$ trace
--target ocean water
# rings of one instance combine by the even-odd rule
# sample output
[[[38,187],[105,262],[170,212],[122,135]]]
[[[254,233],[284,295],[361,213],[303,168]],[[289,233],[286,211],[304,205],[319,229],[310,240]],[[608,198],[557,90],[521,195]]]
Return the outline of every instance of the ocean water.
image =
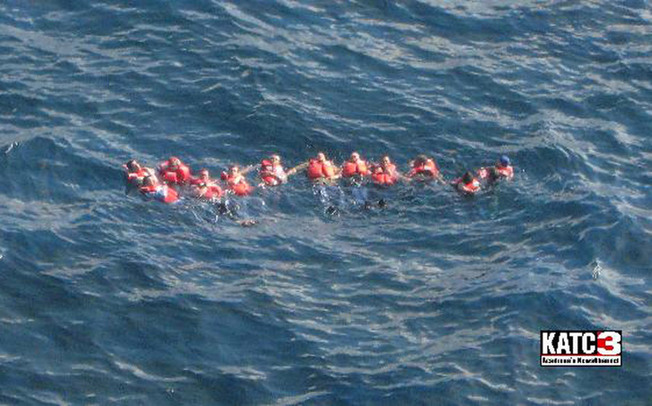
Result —
[[[139,1],[3,0],[0,11],[0,404],[187,404],[266,405],[529,404],[652,404],[652,174],[652,9],[648,1],[467,1],[143,0]],[[351,191],[343,188],[322,199],[301,175],[280,189],[260,191],[241,202],[244,213],[260,223],[245,229],[206,205],[186,200],[172,207],[126,195],[120,165],[133,157],[152,167],[173,153],[195,168],[206,167],[217,173],[231,163],[250,164],[275,151],[291,166],[322,150],[339,162],[355,149],[374,161],[387,152],[404,170],[408,160],[421,151],[435,156],[447,180],[509,154],[517,177],[472,199],[461,198],[444,185],[405,185],[368,192],[389,202],[384,209],[364,210],[348,202]],[[616,329],[624,331],[622,368],[540,368],[539,331],[547,329]],[[341,207],[335,215],[325,210],[333,200]]]

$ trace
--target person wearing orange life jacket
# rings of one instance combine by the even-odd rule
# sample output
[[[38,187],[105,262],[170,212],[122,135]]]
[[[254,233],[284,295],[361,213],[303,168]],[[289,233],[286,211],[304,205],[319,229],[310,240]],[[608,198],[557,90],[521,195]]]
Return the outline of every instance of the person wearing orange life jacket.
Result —
[[[168,160],[160,164],[158,168],[159,174],[162,180],[169,185],[184,185],[191,181],[191,171],[189,167],[180,161],[180,159],[176,157],[170,157]]]
[[[332,184],[340,175],[338,170],[332,162],[328,160],[323,152],[319,152],[315,158],[311,159],[308,163],[306,170],[307,177],[314,183]]]
[[[341,167],[340,174],[349,186],[356,186],[348,189],[347,192],[351,194],[351,203],[358,205],[366,205],[368,198],[368,190],[364,185],[365,179],[369,177],[371,173],[369,163],[361,158],[359,152],[352,152],[348,160],[343,163]]]
[[[227,193],[234,194],[237,196],[248,196],[255,188],[249,185],[244,175],[252,170],[257,166],[251,165],[241,168],[237,165],[231,165],[227,172],[222,172],[221,177],[227,184],[228,188]],[[245,214],[250,203],[256,201],[264,203],[262,199],[258,200],[253,200],[247,199],[236,202],[237,199],[227,199],[218,206],[221,215],[225,215],[232,219],[242,226],[245,227],[255,226],[258,222],[253,219],[241,219]]]
[[[455,187],[458,192],[468,195],[472,195],[480,191],[481,187],[480,182],[475,178],[471,172],[467,171],[462,178],[458,178],[450,184]]]
[[[138,189],[144,197],[164,203],[176,203],[179,199],[177,191],[172,187],[165,184],[161,184],[152,176],[146,176],[143,181],[143,185]]]
[[[495,166],[500,176],[509,179],[513,178],[514,174],[514,169],[510,164],[510,160],[508,156],[502,155],[499,160]]]
[[[199,177],[191,179],[190,183],[192,190],[193,195],[197,198],[208,200],[212,200],[219,199],[223,194],[223,192],[217,181],[210,178],[210,175],[208,170],[204,168],[200,170]]]
[[[222,172],[221,178],[226,181],[228,187],[231,192],[238,196],[247,196],[253,191],[253,187],[248,184],[245,177],[240,171],[240,167],[236,165],[232,165],[227,172]]]
[[[142,186],[143,179],[148,176],[154,176],[155,172],[150,168],[142,167],[134,158],[122,166],[125,171],[125,175],[128,185],[137,187]]]
[[[277,186],[287,182],[287,174],[283,166],[279,155],[274,154],[268,159],[262,159],[259,174],[262,181],[261,186]]]
[[[348,160],[342,165],[341,172],[342,177],[357,182],[361,181],[370,174],[369,166],[365,160],[361,159],[359,153],[353,152]]]
[[[407,177],[412,180],[423,181],[427,181],[435,179],[441,180],[441,176],[440,171],[434,159],[429,158],[425,155],[418,155],[410,164],[412,169],[407,173]]]
[[[396,167],[388,156],[384,156],[381,160],[381,162],[379,165],[375,165],[371,172],[372,179],[375,184],[381,186],[390,186],[396,183],[401,177],[400,173],[397,171]]]
[[[494,166],[500,178],[511,179],[514,175],[514,170],[510,163],[510,158],[503,154]],[[482,179],[486,179],[489,175],[489,168],[483,167],[478,170],[478,176]]]

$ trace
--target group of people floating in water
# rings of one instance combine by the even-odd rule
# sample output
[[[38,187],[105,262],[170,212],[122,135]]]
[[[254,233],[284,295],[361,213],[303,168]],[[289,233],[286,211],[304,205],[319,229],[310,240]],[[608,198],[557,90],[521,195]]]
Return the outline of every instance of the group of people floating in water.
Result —
[[[144,197],[166,203],[174,203],[178,201],[181,193],[186,193],[195,198],[210,201],[220,201],[225,195],[248,196],[257,188],[278,187],[288,182],[290,176],[304,172],[309,180],[315,184],[328,186],[336,185],[341,179],[351,185],[358,186],[369,183],[382,187],[389,187],[399,182],[424,182],[433,181],[446,183],[435,160],[425,155],[419,155],[409,163],[410,170],[405,173],[400,172],[388,156],[383,156],[379,164],[371,163],[361,158],[359,153],[353,152],[348,160],[339,166],[329,160],[323,152],[319,152],[317,156],[288,170],[285,169],[280,156],[275,154],[261,161],[259,165],[251,165],[241,169],[238,165],[231,165],[227,171],[220,173],[222,182],[211,177],[208,169],[203,168],[194,177],[189,166],[176,157],[171,157],[154,169],[142,166],[134,158],[123,165],[128,186],[139,190]],[[473,195],[486,186],[493,184],[501,179],[510,179],[515,175],[509,157],[502,155],[494,166],[481,168],[474,172],[467,172],[461,177],[449,182],[460,194]],[[258,176],[257,187],[251,186],[245,175],[258,168]]]

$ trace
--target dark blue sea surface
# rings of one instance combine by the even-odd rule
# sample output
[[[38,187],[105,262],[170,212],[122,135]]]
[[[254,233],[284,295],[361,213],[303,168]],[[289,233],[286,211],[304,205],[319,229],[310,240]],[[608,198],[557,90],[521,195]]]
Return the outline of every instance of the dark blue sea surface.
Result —
[[[158,0],[127,1],[3,0],[0,11],[0,404],[223,404],[227,405],[494,404],[652,405],[652,9],[648,1],[450,1]],[[186,199],[172,206],[125,195],[121,164],[134,157],[151,167],[170,155],[177,155],[194,168],[208,167],[215,175],[231,163],[250,164],[275,151],[292,167],[323,149],[339,163],[355,149],[372,160],[389,153],[404,171],[408,160],[423,151],[436,157],[447,180],[509,154],[516,170],[516,178],[469,200],[443,185],[405,185],[369,192],[388,206],[366,210],[349,202],[352,191],[342,187],[324,198],[300,175],[278,190],[261,190],[241,202],[243,215],[258,220],[258,226],[243,228],[208,205]],[[548,329],[623,330],[622,368],[540,368],[539,331]]]

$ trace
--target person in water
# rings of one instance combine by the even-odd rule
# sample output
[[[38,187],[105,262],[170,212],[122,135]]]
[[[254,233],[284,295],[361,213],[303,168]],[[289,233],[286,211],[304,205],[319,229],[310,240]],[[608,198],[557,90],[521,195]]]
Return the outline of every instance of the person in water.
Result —
[[[366,161],[361,158],[358,152],[353,152],[348,160],[342,165],[341,172],[342,177],[349,180],[353,183],[361,183],[364,179],[366,177],[370,175],[369,165]]]
[[[146,176],[143,181],[143,185],[139,189],[143,196],[148,199],[152,199],[164,203],[176,203],[179,199],[177,191],[172,187],[165,184],[160,184],[154,176]]]
[[[192,194],[197,198],[207,200],[215,200],[220,198],[223,194],[222,188],[221,188],[216,180],[210,178],[210,173],[206,168],[200,170],[198,178],[193,178],[190,182]]]
[[[498,170],[494,167],[490,167],[487,171],[487,175],[483,180],[489,185],[493,185],[501,179],[501,176]]]
[[[130,159],[127,163],[123,165],[125,172],[126,180],[129,185],[138,187],[142,186],[144,178],[148,176],[155,176],[154,170],[150,168],[143,167],[134,159]]]
[[[442,179],[439,168],[434,159],[430,158],[422,154],[416,157],[410,164],[411,168],[406,176],[411,180],[422,181],[426,181],[437,180],[442,181]]]
[[[372,180],[374,184],[381,186],[390,186],[395,184],[402,176],[398,171],[395,164],[394,165],[388,155],[382,157],[380,164],[374,166],[371,172]]]
[[[306,172],[308,178],[314,183],[333,184],[340,176],[338,168],[329,160],[323,152],[319,152],[316,157],[310,160],[307,165]]]
[[[496,163],[493,169],[497,171],[499,178],[504,179],[512,179],[514,175],[514,170],[510,163],[510,159],[506,155],[502,155]],[[489,170],[493,168],[488,167],[483,167],[478,170],[478,176],[482,179],[487,179],[490,174]]]
[[[456,189],[459,192],[463,194],[472,195],[478,192],[481,188],[480,183],[473,175],[470,171],[467,171],[462,178],[458,178],[451,183]]]
[[[262,181],[260,186],[277,186],[287,182],[288,175],[283,166],[279,155],[274,154],[269,157],[269,159],[262,159],[259,174]]]
[[[347,190],[351,193],[352,202],[357,205],[366,205],[368,198],[368,189],[364,185],[366,179],[371,175],[370,165],[367,161],[361,158],[359,152],[352,152],[348,160],[343,163],[340,172],[342,177],[349,186],[356,186]]]
[[[184,185],[190,182],[191,178],[191,169],[186,165],[177,157],[170,157],[168,160],[160,164],[158,168],[159,175],[163,181],[169,185]]]
[[[221,178],[227,183],[228,188],[230,192],[238,196],[247,196],[253,191],[253,187],[249,185],[244,175],[242,174],[238,165],[232,165],[227,172],[222,172]]]

